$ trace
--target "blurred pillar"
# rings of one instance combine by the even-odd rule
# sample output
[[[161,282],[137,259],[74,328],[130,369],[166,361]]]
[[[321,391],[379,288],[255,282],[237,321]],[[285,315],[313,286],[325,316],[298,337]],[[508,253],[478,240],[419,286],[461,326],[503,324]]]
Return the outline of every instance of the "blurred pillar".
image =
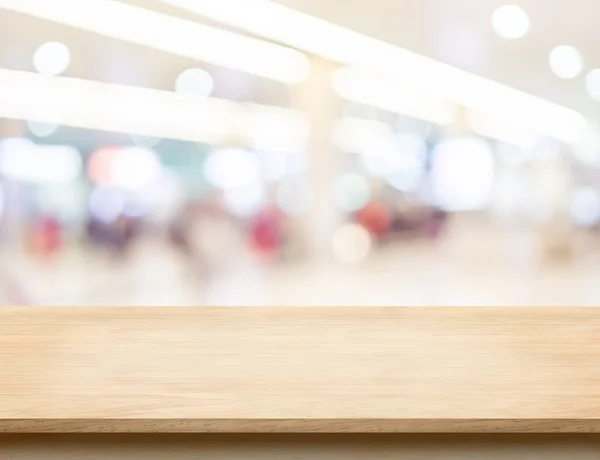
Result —
[[[332,73],[338,67],[334,63],[318,58],[312,58],[311,63],[312,67],[311,74],[305,82],[293,88],[292,100],[295,108],[304,112],[310,126],[310,136],[308,146],[310,157],[310,165],[308,175],[308,180],[314,192],[314,201],[311,212],[307,215],[304,221],[304,229],[309,245],[310,256],[316,261],[323,262],[331,260],[333,235],[340,223],[342,218],[341,211],[334,205],[332,189],[333,183],[340,170],[340,153],[334,148],[332,132],[340,111],[340,100],[332,89],[331,82]]]
[[[572,183],[572,167],[571,162],[572,156],[564,146],[558,145],[554,146],[543,146],[547,151],[541,151],[534,162],[534,184],[539,212],[540,224],[539,230],[541,235],[543,254],[547,259],[567,259],[573,255],[573,227],[570,216],[570,198]]]

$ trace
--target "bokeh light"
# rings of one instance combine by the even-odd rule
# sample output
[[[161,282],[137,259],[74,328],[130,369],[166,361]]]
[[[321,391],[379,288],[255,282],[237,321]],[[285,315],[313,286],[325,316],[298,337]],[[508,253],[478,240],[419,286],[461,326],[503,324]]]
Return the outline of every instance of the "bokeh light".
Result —
[[[396,145],[394,137],[383,137],[374,139],[367,145],[366,149],[361,152],[361,161],[366,170],[377,177],[384,177],[394,170],[401,155]]]
[[[333,197],[337,206],[343,210],[350,212],[354,212],[364,207],[371,199],[372,195],[372,191],[370,186],[366,179],[360,175],[352,173],[341,175],[335,182],[333,188]]]
[[[64,183],[73,181],[82,173],[82,162],[80,154],[74,147],[61,145],[43,146],[37,145],[25,139],[9,139],[0,143],[0,172],[6,176],[21,182],[42,184],[47,183]]]
[[[100,149],[91,156],[88,163],[88,174],[95,184],[107,187],[118,187],[133,191],[138,191],[145,188],[158,178],[163,168],[157,155],[153,150],[141,147],[109,147]]]
[[[4,188],[0,183],[0,219],[3,215],[4,211],[5,198],[4,195]]]
[[[493,12],[492,19],[492,25],[495,32],[501,37],[507,39],[518,39],[524,37],[530,29],[530,19],[526,12],[520,7],[516,5],[505,5],[498,8]]]
[[[587,74],[586,79],[586,88],[588,93],[590,97],[600,102],[600,69],[594,69]]]
[[[145,200],[139,199],[129,199],[125,204],[122,215],[132,218],[140,218],[146,216],[148,212],[148,205]]]
[[[349,223],[344,225],[337,230],[333,239],[333,253],[337,260],[343,263],[348,264],[358,263],[366,258],[370,253],[372,246],[372,238],[368,231],[361,225],[353,223]]]
[[[120,147],[105,147],[96,151],[90,156],[87,167],[88,175],[93,182],[97,185],[110,186],[112,182],[111,170],[114,160],[121,149]]]
[[[435,148],[432,175],[433,196],[437,204],[447,211],[471,211],[480,210],[486,207],[490,201],[494,179],[494,156],[488,144],[483,140],[472,138],[455,138],[443,141]]]
[[[277,182],[283,179],[288,174],[288,163],[286,154],[275,152],[263,151],[258,154],[261,168],[261,173],[264,180],[268,182]]]
[[[297,152],[293,154],[289,154],[286,159],[287,167],[287,172],[290,176],[303,174],[309,171],[310,165],[310,156],[307,151],[303,150],[304,151]]]
[[[344,117],[337,122],[334,130],[333,137],[335,146],[343,152],[354,153],[364,153],[373,149],[373,144],[382,139],[389,139],[393,137],[394,133],[391,127],[387,124],[380,121],[362,118],[352,117]]]
[[[600,196],[597,190],[591,187],[583,187],[574,191],[571,202],[571,215],[575,224],[584,227],[590,227],[600,223]]]
[[[111,223],[121,216],[125,209],[126,205],[126,197],[123,191],[118,189],[113,188],[99,187],[94,190],[91,195],[89,205],[92,216],[98,220],[107,223]]]
[[[206,71],[199,68],[192,68],[183,71],[177,78],[175,82],[175,91],[178,93],[204,98],[209,97],[214,88],[214,78]]]
[[[168,222],[172,219],[179,213],[185,202],[186,197],[184,188],[177,173],[169,170],[163,170],[158,177],[144,188],[137,192],[139,200],[146,202],[148,209],[150,218],[156,222]]]
[[[50,76],[56,76],[64,73],[69,67],[71,60],[71,52],[67,46],[58,42],[47,42],[39,47],[34,53],[33,62],[34,67],[37,72],[43,75]]]
[[[35,136],[39,138],[43,138],[48,137],[54,134],[58,130],[59,126],[58,124],[32,121],[28,121],[27,123],[29,131]]]
[[[256,154],[244,149],[238,148],[224,148],[213,151],[204,164],[204,173],[208,182],[215,187],[224,189],[235,188],[239,188],[252,185],[260,181],[260,163]]]
[[[35,101],[33,115],[32,119],[26,121],[29,132],[38,138],[45,138],[54,135],[60,127],[62,119],[60,113],[53,108],[53,101],[43,99]]]
[[[533,158],[535,152],[531,149],[525,148],[517,145],[500,142],[497,146],[496,151],[499,160],[508,166],[517,166],[522,165]]]
[[[254,150],[263,151],[282,154],[283,153],[289,154],[304,150],[306,146],[310,131],[308,122],[303,114],[295,111],[290,110],[284,113],[277,111],[273,111],[262,108],[260,109],[251,110],[243,120],[241,128],[242,134]]]
[[[254,215],[259,212],[266,202],[266,192],[263,185],[259,183],[253,183],[244,186],[229,188],[224,191],[223,201],[225,209],[235,216],[246,218]]]
[[[398,154],[392,167],[385,176],[389,184],[396,189],[403,192],[411,192],[416,190],[421,184],[425,174],[424,167],[427,148],[425,142],[422,137],[417,134],[411,133],[401,133],[397,137]]]
[[[110,173],[111,183],[116,186],[131,190],[136,190],[144,188],[156,180],[160,173],[161,169],[161,163],[156,153],[149,149],[138,147],[130,147],[120,150],[114,157],[110,166]]]
[[[555,48],[551,51],[549,58],[549,63],[552,70],[559,78],[566,79],[572,79],[578,76],[581,72],[583,68],[583,57],[577,48],[567,45],[563,45]]]
[[[580,164],[588,166],[600,166],[600,131],[596,128],[591,130],[587,140],[572,150],[576,159]]]
[[[413,158],[409,157],[406,158],[407,162],[406,168],[391,172],[387,177],[388,183],[397,190],[403,192],[413,192],[421,185],[424,174],[420,164]]]
[[[280,209],[289,215],[296,216],[307,213],[311,210],[314,200],[314,191],[310,184],[305,180],[296,178],[284,181],[279,186],[277,192],[277,202]]]
[[[425,141],[421,135],[416,133],[405,132],[397,134],[397,145],[398,149],[403,155],[407,155],[415,158],[423,162],[427,153],[427,146]]]

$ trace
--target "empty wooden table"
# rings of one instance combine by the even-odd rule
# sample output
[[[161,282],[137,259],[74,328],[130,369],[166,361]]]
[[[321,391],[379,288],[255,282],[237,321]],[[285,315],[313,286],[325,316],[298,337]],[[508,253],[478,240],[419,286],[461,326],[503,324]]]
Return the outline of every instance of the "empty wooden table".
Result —
[[[590,308],[44,308],[0,308],[0,440],[0,460],[161,458],[178,460],[202,458],[390,458],[402,455],[412,458],[529,458],[557,458],[560,453],[581,458],[593,458],[600,442],[595,433],[600,431],[600,310]]]

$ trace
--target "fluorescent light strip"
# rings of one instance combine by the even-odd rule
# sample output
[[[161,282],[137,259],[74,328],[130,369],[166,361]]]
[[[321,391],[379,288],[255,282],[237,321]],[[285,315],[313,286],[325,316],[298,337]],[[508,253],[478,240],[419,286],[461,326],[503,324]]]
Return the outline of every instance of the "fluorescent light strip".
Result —
[[[279,45],[170,16],[112,0],[0,0],[0,8],[21,13],[81,29],[181,56],[239,70],[255,75],[290,84],[297,83],[305,79],[310,71],[310,63],[307,57],[301,52]]]
[[[245,107],[231,101],[213,98],[201,99],[166,91],[63,77],[47,77],[28,72],[0,69],[0,117],[46,123],[61,124],[74,127],[211,143],[225,141],[238,129],[238,122],[242,116],[254,113],[262,114],[264,110],[281,115],[292,122],[297,122],[298,112],[286,109],[253,105]]]
[[[452,124],[456,117],[456,107],[452,104],[416,91],[408,89],[396,83],[394,79],[384,77],[367,72],[347,67],[336,70],[331,82],[335,91],[341,98],[354,102],[372,106],[393,112],[442,125]]]
[[[526,149],[533,148],[539,142],[541,137],[532,132],[509,123],[503,122],[480,113],[471,112],[467,116],[467,124],[473,132],[482,136],[500,141],[509,144],[515,145]]]
[[[419,90],[409,89],[394,77],[345,66],[334,73],[333,80],[334,89],[340,96],[346,99],[440,124],[450,124],[456,116],[456,107],[440,98],[435,94],[427,94]],[[568,143],[578,144],[586,139],[590,134],[590,128],[584,117],[577,112],[557,106],[547,101],[528,96],[532,100],[528,110],[522,106],[522,111],[517,110],[517,106],[498,102],[492,111],[472,109],[470,112],[479,114],[506,126],[523,131],[545,136]],[[535,115],[525,116],[523,112],[533,114],[535,110]]]
[[[470,109],[499,117],[553,138],[570,143],[578,143],[588,136],[589,127],[584,117],[577,112],[484,78],[477,76],[404,49],[297,11],[269,0],[158,0],[163,3],[178,7],[220,22],[333,61],[377,72],[394,74],[397,85],[421,90],[433,97],[455,102]]]

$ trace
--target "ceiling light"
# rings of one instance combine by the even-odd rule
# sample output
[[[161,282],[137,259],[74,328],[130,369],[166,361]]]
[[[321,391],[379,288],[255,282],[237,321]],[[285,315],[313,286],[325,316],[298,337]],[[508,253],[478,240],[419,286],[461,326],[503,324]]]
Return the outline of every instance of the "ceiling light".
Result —
[[[294,10],[269,0],[158,0],[163,3],[172,5],[254,34],[336,62],[385,74],[392,74],[394,84],[443,101],[455,102],[470,109],[511,119],[516,123],[565,142],[577,143],[588,135],[589,126],[582,115],[574,111],[434,60],[410,51]],[[382,93],[376,86],[371,89],[377,94],[377,102],[382,103]],[[363,100],[368,94],[357,91]]]
[[[518,6],[514,5],[505,5],[496,9],[492,16],[492,25],[495,31],[500,37],[508,39],[516,39],[521,38],[526,35],[530,27],[530,21],[526,12]]]
[[[442,125],[453,123],[456,113],[454,105],[446,102],[434,96],[430,96],[407,88],[397,83],[394,78],[381,76],[367,71],[347,67],[337,70],[334,74],[332,80],[333,88],[338,95],[346,100],[375,107],[414,118],[431,122]]]
[[[488,92],[483,85],[473,84],[462,89],[472,111],[525,131],[529,131],[568,143],[576,144],[587,138],[590,132],[587,120],[580,113],[537,97],[516,91],[498,84],[497,92]],[[397,79],[366,71],[346,67],[334,72],[333,85],[339,96],[351,101],[372,106],[440,124],[448,124],[454,121],[456,114],[456,109],[454,105],[439,98],[434,94],[427,94],[413,90],[409,90]]]
[[[549,63],[552,70],[558,77],[565,79],[572,79],[578,76],[581,72],[583,68],[583,59],[578,49],[572,46],[565,45],[554,48],[551,52],[549,58]]]
[[[64,77],[45,77],[35,73],[0,69],[0,117],[40,123],[56,124],[57,119],[63,125],[75,127],[133,134],[152,137],[178,139],[206,143],[221,142],[233,133],[241,106],[231,101],[209,98],[199,101],[194,97],[177,94],[173,92]],[[261,106],[248,106],[244,111],[267,110]],[[269,110],[287,115],[289,111],[273,107]]]
[[[0,0],[0,8],[14,11],[125,41],[145,46],[169,53],[243,71],[255,75],[287,83],[298,83],[306,78],[310,69],[308,58],[301,52],[261,40],[193,22],[112,0],[54,0],[50,1],[28,0]]]
[[[470,112],[467,116],[467,123],[472,131],[478,135],[521,147],[524,148],[531,148],[539,141],[539,136],[528,130],[514,125],[509,122],[499,120],[481,113]]]

